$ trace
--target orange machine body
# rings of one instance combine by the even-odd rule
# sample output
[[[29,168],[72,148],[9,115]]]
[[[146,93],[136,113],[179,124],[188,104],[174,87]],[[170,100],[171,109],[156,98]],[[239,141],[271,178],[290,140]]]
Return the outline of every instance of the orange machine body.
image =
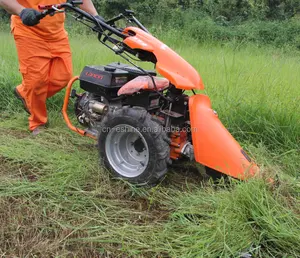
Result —
[[[188,90],[197,90],[195,89],[203,90],[204,86],[200,76],[196,70],[186,61],[175,52],[166,45],[150,34],[138,28],[134,27],[129,27],[124,30],[123,34],[128,34],[133,33],[136,35],[127,37],[123,42],[128,46],[133,49],[141,49],[154,54],[157,60],[156,67],[157,72],[166,78],[174,85],[179,89]]]

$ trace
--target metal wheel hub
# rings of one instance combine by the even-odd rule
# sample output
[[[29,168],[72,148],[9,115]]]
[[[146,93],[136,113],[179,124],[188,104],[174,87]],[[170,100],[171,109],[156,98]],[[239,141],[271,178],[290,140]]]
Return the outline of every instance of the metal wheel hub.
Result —
[[[147,167],[149,160],[149,150],[148,145],[144,137],[137,129],[132,126],[125,124],[121,124],[112,128],[109,132],[106,139],[105,146],[105,150],[107,158],[110,164],[117,173],[124,177],[131,178],[136,177],[140,175],[144,172]]]

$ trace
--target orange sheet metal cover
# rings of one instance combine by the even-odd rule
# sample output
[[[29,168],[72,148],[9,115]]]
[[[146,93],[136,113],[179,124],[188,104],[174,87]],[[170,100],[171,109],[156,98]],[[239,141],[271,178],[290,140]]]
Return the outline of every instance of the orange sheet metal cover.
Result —
[[[203,90],[204,86],[199,74],[191,65],[170,48],[150,34],[138,28],[134,27],[129,27],[124,30],[123,34],[128,34],[129,30],[135,32],[135,36],[130,36],[125,39],[124,43],[133,49],[141,49],[150,52],[154,53],[157,59],[156,69],[163,77],[167,78],[170,82],[176,86],[176,88],[187,90],[198,89]]]
[[[15,35],[27,37],[32,37],[41,39],[50,40],[56,41],[67,37],[67,33],[64,28],[65,14],[63,13],[59,13],[52,16],[48,16],[41,20],[39,24],[31,27],[23,25],[23,24],[19,16],[12,15],[11,22],[11,29]],[[17,0],[20,4],[27,8],[32,8],[39,11],[38,6],[40,4],[48,5],[49,4],[56,4],[65,3],[65,0]]]
[[[239,179],[246,179],[247,177],[251,177],[258,173],[258,167],[254,164],[243,150],[239,144],[232,136],[223,125],[216,114],[211,108],[210,99],[205,95],[200,94],[190,97],[189,103],[192,137],[196,161],[204,165],[223,173]]]

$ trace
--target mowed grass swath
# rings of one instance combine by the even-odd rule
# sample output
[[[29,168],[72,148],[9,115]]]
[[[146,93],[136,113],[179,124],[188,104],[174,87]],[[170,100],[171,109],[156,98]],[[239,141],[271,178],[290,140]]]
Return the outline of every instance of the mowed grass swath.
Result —
[[[30,137],[27,128],[26,116],[11,91],[20,80],[15,49],[11,36],[7,33],[0,33],[0,160],[1,164],[0,175],[0,222],[1,226],[0,243],[0,254],[4,256],[37,256],[120,257],[237,257],[243,253],[250,253],[256,257],[297,257],[300,252],[300,194],[299,175],[300,159],[299,150],[300,122],[299,98],[300,94],[299,53],[287,53],[283,50],[271,48],[261,48],[251,45],[215,45],[181,41],[164,35],[164,40],[198,70],[206,86],[205,92],[210,96],[213,106],[217,111],[221,120],[249,153],[255,158],[263,171],[269,175],[278,175],[281,183],[276,187],[266,184],[262,179],[254,179],[247,182],[213,183],[186,165],[172,170],[161,184],[151,189],[134,187],[126,183],[111,179],[106,170],[98,166],[98,154],[93,141],[74,134],[67,129],[61,114],[64,91],[48,102],[51,126],[45,134],[37,138]],[[70,37],[74,60],[74,73],[78,74],[86,64],[106,64],[120,59],[98,44],[95,37]]]

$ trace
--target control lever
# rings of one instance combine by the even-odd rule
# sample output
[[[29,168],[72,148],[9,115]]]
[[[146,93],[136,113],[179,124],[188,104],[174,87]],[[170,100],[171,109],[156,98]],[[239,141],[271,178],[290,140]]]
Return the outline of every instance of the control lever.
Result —
[[[131,10],[125,9],[125,13],[129,16],[131,16],[135,14],[135,12]]]

